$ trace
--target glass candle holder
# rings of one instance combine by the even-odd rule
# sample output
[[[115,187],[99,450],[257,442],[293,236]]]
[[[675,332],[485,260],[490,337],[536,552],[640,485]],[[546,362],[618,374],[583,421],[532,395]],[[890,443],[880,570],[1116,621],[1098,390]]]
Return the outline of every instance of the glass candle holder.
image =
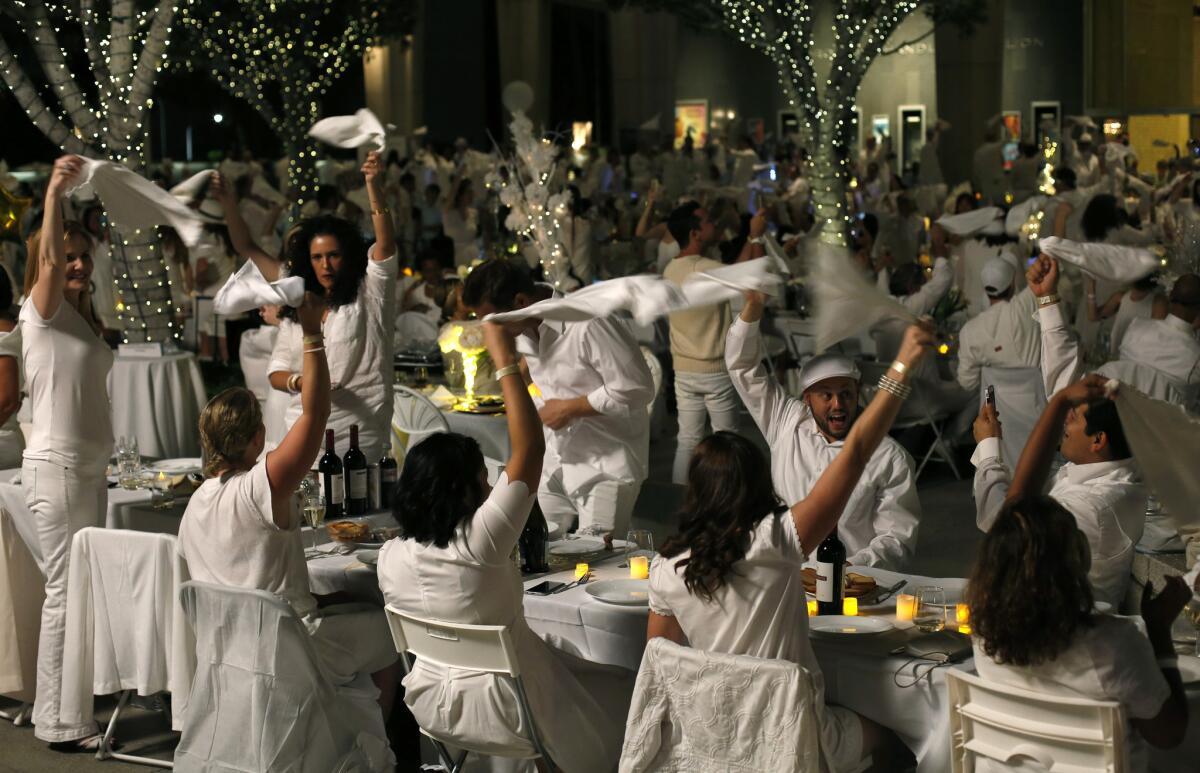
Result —
[[[896,597],[896,616],[898,621],[907,622],[911,622],[915,613],[916,605],[916,597],[910,594],[898,594]]]
[[[589,565],[586,563],[577,563],[575,569],[575,577],[577,580],[582,579],[589,574]]]
[[[843,615],[848,616],[858,616],[858,599],[855,597],[847,597],[843,599]]]
[[[630,575],[631,579],[648,579],[649,569],[649,558],[646,556],[630,556],[629,563]]]

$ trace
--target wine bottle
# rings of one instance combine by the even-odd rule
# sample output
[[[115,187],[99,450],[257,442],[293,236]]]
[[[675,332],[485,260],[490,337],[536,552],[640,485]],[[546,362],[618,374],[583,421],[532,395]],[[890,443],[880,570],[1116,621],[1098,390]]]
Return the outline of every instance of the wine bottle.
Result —
[[[392,456],[390,444],[385,444],[383,455],[379,463],[381,489],[380,508],[387,510],[391,510],[394,500],[394,490],[398,480],[399,472],[397,463]]]
[[[543,514],[539,506],[535,502],[521,535],[519,543],[522,548],[522,570],[526,573],[544,572],[549,570],[546,558],[549,531]]]
[[[816,589],[817,609],[819,615],[841,615],[843,611],[844,584],[843,578],[846,550],[839,538],[836,526],[819,546],[816,552],[816,570],[817,578]]]
[[[326,504],[326,520],[335,520],[342,517],[344,509],[344,484],[343,465],[335,451],[335,437],[334,430],[326,429],[326,450],[318,464],[318,469],[321,492]]]
[[[350,443],[349,448],[342,461],[346,480],[346,515],[353,517],[365,515],[368,509],[368,467],[365,455],[359,448],[358,425],[351,425],[350,432]]]

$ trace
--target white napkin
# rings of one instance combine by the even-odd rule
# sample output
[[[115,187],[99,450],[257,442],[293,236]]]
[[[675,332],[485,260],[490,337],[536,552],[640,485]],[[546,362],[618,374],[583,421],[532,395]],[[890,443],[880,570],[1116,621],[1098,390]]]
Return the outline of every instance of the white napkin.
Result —
[[[437,406],[443,408],[452,406],[457,400],[455,395],[443,385],[439,385],[428,397]]]
[[[186,203],[197,198],[210,180],[213,170],[206,169],[194,174],[171,188],[168,193]]]
[[[283,305],[295,307],[300,306],[304,296],[304,280],[300,277],[286,277],[269,283],[252,261],[247,261],[238,271],[231,276],[217,294],[213,303],[214,312],[219,315],[230,316],[246,312],[264,305]]]
[[[1003,211],[999,208],[990,206],[955,215],[944,215],[935,222],[950,233],[959,236],[971,236],[985,229],[995,221],[1003,217]]]
[[[1042,195],[1035,195],[1010,209],[1005,219],[1005,230],[1008,235],[1015,237],[1020,234],[1020,229],[1031,216],[1042,208],[1049,199]]]
[[[773,295],[777,294],[780,278],[772,269],[772,258],[760,258],[695,274],[681,286],[657,276],[641,275],[613,279],[591,285],[564,297],[545,300],[517,310],[489,315],[486,319],[499,322],[512,321],[530,318],[574,322],[607,316],[618,311],[629,312],[638,324],[646,324],[659,317],[678,311],[721,303],[738,298],[746,289]]]
[[[118,225],[132,228],[149,229],[162,225],[173,227],[187,246],[194,246],[200,242],[205,223],[210,222],[198,213],[190,209],[176,197],[122,165],[109,161],[84,158],[82,175],[79,182],[67,195],[83,190],[84,197],[91,191],[101,200],[110,219]]]
[[[310,128],[308,135],[327,143],[341,148],[355,148],[372,143],[376,149],[383,150],[385,130],[382,124],[372,111],[363,107],[350,116],[335,116],[320,120]]]
[[[1039,247],[1043,253],[1077,266],[1084,272],[1095,278],[1116,282],[1132,282],[1145,277],[1159,268],[1161,262],[1154,254],[1143,248],[1090,242],[1082,243],[1056,237],[1047,237],[1039,241]]]
[[[899,319],[909,323],[916,322],[916,317],[908,309],[865,279],[845,248],[840,249],[821,243],[816,244],[816,265],[810,278],[813,287],[816,310],[816,350],[819,354],[840,341],[853,337],[887,319]]]

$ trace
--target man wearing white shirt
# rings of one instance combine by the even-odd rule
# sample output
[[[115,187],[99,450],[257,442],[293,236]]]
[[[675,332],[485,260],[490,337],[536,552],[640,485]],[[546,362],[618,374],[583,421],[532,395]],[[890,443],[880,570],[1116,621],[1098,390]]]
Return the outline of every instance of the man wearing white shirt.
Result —
[[[838,453],[858,413],[859,370],[850,359],[835,355],[823,355],[808,361],[801,375],[802,400],[791,397],[762,367],[760,324],[763,311],[763,296],[749,292],[741,314],[736,318],[726,337],[725,358],[734,385],[771,449],[772,478],[776,489],[785,502],[795,503],[805,498],[828,465]],[[920,509],[910,457],[895,440],[885,437],[867,464],[860,483],[846,505],[839,522],[838,535],[846,547],[849,564],[903,570],[915,549]]]
[[[1163,320],[1135,319],[1126,331],[1119,350],[1121,359],[1135,361],[1159,370],[1184,396],[1186,407],[1194,412],[1200,410],[1200,342],[1197,338],[1195,326],[1200,313],[1200,276],[1185,273],[1176,280],[1169,297],[1169,314]]]
[[[982,368],[986,366],[1007,368],[1038,367],[1041,348],[1040,330],[1034,317],[1035,307],[1034,296],[1027,287],[1014,295],[1015,267],[999,256],[988,260],[981,270],[982,284],[991,306],[965,324],[959,334],[959,361],[957,379],[960,385],[968,391],[977,392],[980,385]]]
[[[543,321],[533,318],[510,324],[517,333],[518,352],[523,355],[530,379],[542,394],[539,415],[546,428],[546,452],[538,495],[539,503],[547,520],[560,524],[564,533],[577,517],[581,533],[625,535],[640,488],[648,473],[649,406],[654,397],[653,380],[636,341],[624,321],[607,317],[578,322]],[[473,270],[464,285],[462,302],[479,317],[525,307],[552,295],[550,287],[535,285],[526,270],[504,259],[492,259]]]

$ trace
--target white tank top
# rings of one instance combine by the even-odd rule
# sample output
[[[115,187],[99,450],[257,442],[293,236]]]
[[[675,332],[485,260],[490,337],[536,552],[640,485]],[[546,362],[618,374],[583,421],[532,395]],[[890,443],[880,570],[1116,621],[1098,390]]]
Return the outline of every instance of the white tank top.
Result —
[[[1114,318],[1111,335],[1110,354],[1114,359],[1118,357],[1120,345],[1124,335],[1133,320],[1141,318],[1150,319],[1152,315],[1155,293],[1149,291],[1141,300],[1135,300],[1130,297],[1130,293],[1126,292],[1122,298]]]
[[[668,242],[662,239],[658,244],[657,253],[657,268],[659,275],[663,272],[670,261],[676,257],[679,253],[681,249],[677,241]]]

